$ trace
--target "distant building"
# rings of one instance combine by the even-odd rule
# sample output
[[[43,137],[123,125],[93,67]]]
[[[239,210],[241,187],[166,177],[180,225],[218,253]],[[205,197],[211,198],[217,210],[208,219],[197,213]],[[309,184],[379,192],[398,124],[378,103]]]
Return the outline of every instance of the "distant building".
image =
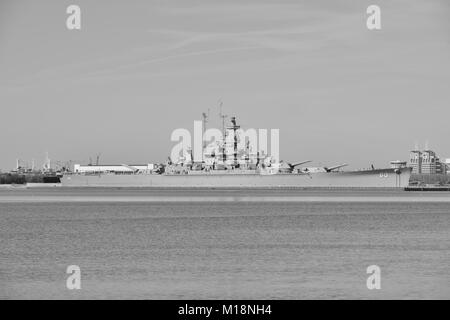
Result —
[[[422,166],[421,173],[424,174],[436,174],[439,169],[440,169],[439,160],[436,155],[436,153],[430,150],[427,150],[422,152]]]
[[[422,152],[418,150],[412,150],[410,154],[410,165],[413,169],[412,173],[415,174],[419,174],[421,173],[422,159]]]
[[[434,151],[430,150],[418,151],[420,150],[413,150],[410,154],[410,165],[413,169],[412,174],[447,174],[447,167],[446,163],[440,161],[439,157],[437,155]]]
[[[446,169],[446,173],[449,174],[450,174],[450,158],[449,158],[445,160]]]
[[[138,165],[86,165],[74,164],[74,173],[93,173],[91,174],[99,173],[124,173],[122,174],[137,172],[146,172],[150,171],[154,169],[154,164]]]

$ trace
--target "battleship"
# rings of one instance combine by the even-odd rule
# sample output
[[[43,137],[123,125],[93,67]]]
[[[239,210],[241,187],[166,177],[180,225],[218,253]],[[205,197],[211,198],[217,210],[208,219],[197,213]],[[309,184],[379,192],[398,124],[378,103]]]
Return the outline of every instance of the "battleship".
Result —
[[[407,167],[405,163],[394,161],[389,168],[376,169],[376,168],[349,171],[341,170],[348,165],[344,164],[330,167],[300,167],[312,161],[290,163],[282,160],[277,161],[263,152],[250,150],[248,140],[243,151],[238,149],[239,133],[236,118],[232,116],[230,125],[223,131],[224,137],[218,145],[217,150],[208,153],[203,148],[201,161],[195,161],[191,149],[175,161],[170,156],[165,163],[144,166],[123,164],[114,166],[85,166],[85,170],[81,170],[82,166],[78,165],[72,172],[65,172],[61,179],[62,186],[73,187],[130,187],[181,188],[407,188],[413,168]],[[226,138],[232,136],[231,141]]]

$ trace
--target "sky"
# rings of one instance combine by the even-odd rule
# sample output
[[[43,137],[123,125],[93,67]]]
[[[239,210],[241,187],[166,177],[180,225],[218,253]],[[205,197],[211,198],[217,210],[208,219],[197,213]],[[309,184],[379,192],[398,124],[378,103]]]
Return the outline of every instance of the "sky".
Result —
[[[170,140],[172,131],[178,128],[193,130],[194,120],[201,120],[202,112],[210,112],[210,126],[220,128],[218,101],[223,101],[223,113],[233,117],[245,128],[280,129],[280,158],[292,162],[311,159],[315,165],[333,165],[345,162],[352,168],[384,167],[392,160],[407,160],[415,143],[424,148],[426,143],[443,158],[450,158],[450,2],[446,0],[316,0],[312,1],[276,0],[155,0],[151,1],[71,0],[47,1],[1,0],[0,5],[0,168],[5,171],[15,167],[16,159],[42,164],[47,151],[53,161],[85,163],[99,154],[101,163],[148,163],[165,161],[175,143]],[[369,31],[366,26],[367,8],[371,3],[381,7],[381,30]],[[81,7],[81,30],[68,30],[66,9],[71,3]]]

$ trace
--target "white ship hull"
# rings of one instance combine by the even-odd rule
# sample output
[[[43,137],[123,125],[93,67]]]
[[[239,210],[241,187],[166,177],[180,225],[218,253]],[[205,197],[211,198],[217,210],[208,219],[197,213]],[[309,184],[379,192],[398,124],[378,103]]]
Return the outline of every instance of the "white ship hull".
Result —
[[[306,174],[302,173],[297,173],[265,175],[253,173],[205,173],[173,174],[116,174],[112,173],[95,175],[91,174],[73,174],[65,175],[61,180],[62,186],[77,187],[159,187],[192,188],[201,187],[214,188],[321,188],[404,188],[408,186],[412,168],[403,168],[401,169],[385,169],[339,172],[326,172]]]

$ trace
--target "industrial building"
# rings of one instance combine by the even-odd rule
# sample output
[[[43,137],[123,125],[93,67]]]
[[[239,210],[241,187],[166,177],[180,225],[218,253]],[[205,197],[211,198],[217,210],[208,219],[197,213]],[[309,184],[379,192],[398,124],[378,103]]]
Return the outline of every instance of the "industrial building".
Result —
[[[128,165],[124,164],[118,165],[85,165],[75,164],[73,172],[78,173],[86,173],[90,174],[103,173],[110,173],[123,174],[140,172],[144,173],[148,173],[154,169],[154,164],[136,165]]]
[[[439,158],[435,152],[431,150],[426,150],[422,151],[418,150],[413,150],[410,154],[410,165],[413,169],[412,174],[447,174],[447,165],[445,162],[441,162]]]

